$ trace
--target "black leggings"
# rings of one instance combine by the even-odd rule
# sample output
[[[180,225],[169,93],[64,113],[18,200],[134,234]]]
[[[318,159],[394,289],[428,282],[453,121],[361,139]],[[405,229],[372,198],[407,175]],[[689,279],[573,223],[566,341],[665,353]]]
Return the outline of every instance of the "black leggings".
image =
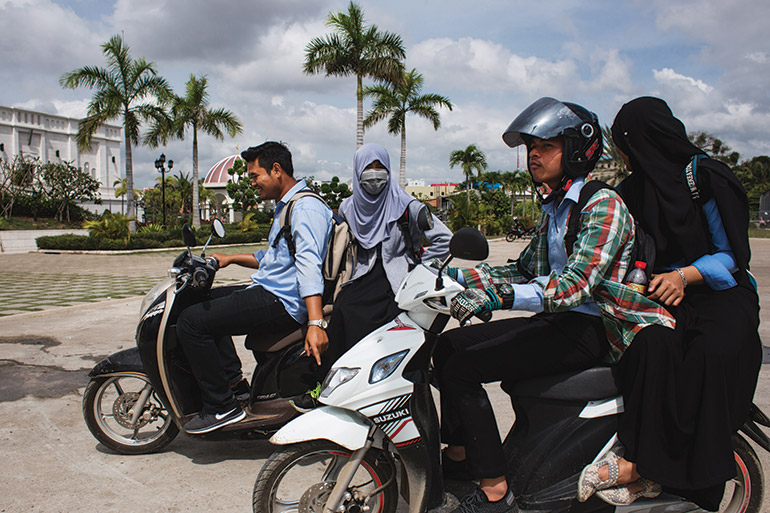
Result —
[[[443,334],[439,339],[434,359],[441,387],[441,424],[442,442],[452,445],[464,446],[472,474],[477,478],[495,478],[506,474],[506,462],[493,410],[482,384],[504,380],[508,382],[592,367],[610,350],[601,317],[572,312],[557,313],[543,313],[530,317],[508,319],[456,329]]]

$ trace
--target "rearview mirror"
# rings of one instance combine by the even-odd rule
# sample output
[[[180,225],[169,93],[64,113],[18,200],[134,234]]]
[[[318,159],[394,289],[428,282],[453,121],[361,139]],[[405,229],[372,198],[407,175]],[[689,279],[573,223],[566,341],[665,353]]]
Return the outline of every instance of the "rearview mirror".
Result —
[[[211,228],[212,234],[216,235],[219,238],[223,238],[225,235],[225,229],[223,223],[218,219],[214,219],[211,224]]]
[[[452,236],[449,247],[452,257],[466,260],[481,261],[486,259],[489,255],[489,246],[485,237],[479,230],[468,227],[464,227],[459,230]]]
[[[192,247],[196,245],[196,238],[194,233],[190,226],[186,222],[182,228],[182,235],[184,243],[189,247]]]

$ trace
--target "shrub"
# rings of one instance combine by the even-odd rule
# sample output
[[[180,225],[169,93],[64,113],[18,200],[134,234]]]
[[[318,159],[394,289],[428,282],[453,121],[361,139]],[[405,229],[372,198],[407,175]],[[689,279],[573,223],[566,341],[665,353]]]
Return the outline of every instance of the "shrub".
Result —
[[[105,210],[100,219],[88,221],[84,223],[83,227],[89,230],[90,235],[97,238],[106,238],[113,239],[128,240],[130,233],[128,224],[131,219],[122,214],[114,214],[108,210]]]

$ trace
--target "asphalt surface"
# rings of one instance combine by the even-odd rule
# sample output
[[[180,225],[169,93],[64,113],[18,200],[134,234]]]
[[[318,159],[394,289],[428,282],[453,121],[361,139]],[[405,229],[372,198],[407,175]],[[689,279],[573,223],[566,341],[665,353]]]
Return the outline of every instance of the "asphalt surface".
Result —
[[[162,278],[176,253],[165,252],[114,256],[49,254],[0,255],[4,283],[0,290],[0,439],[4,468],[0,476],[0,512],[60,512],[251,511],[251,491],[257,474],[273,448],[267,441],[205,441],[181,434],[162,453],[143,456],[113,455],[90,435],[82,419],[81,402],[89,368],[109,354],[132,345],[142,294]],[[752,239],[752,269],[759,283],[762,305],[770,305],[770,273],[770,239]],[[487,387],[504,434],[514,419],[507,398],[495,384]],[[519,253],[523,243],[492,242],[489,263],[498,264]],[[764,365],[754,402],[770,413],[770,366]],[[250,270],[227,267],[216,277],[220,284],[247,280]],[[764,340],[770,340],[770,315],[764,307],[760,332]],[[254,367],[253,358],[238,344],[247,374]],[[766,469],[770,474],[770,456],[758,451]],[[770,498],[766,497],[761,511],[770,511]],[[243,249],[229,248],[223,252],[239,252]],[[398,512],[408,511],[403,503]]]

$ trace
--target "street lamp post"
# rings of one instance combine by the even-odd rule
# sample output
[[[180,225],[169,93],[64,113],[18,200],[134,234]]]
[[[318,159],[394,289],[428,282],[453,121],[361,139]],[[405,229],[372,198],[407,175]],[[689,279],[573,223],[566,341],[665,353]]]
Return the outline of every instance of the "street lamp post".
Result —
[[[159,158],[155,162],[155,167],[161,172],[162,178],[162,210],[163,226],[165,230],[166,224],[166,214],[165,191],[165,173],[166,169],[165,166],[166,159],[165,154],[161,154]],[[173,160],[168,160],[168,166],[169,172],[173,167]]]

